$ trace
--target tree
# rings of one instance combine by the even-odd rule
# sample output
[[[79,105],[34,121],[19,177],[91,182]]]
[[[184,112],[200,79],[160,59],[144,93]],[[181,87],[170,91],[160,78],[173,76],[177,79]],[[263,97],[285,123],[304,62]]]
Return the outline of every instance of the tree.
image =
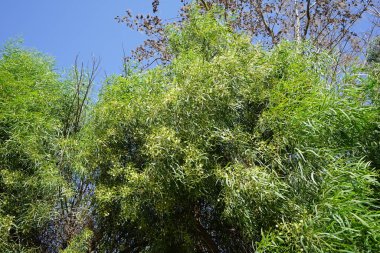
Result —
[[[98,65],[95,60],[88,72],[76,61],[72,73],[63,78],[53,71],[52,59],[13,43],[6,46],[0,56],[0,252],[309,252],[380,252],[380,210],[379,206],[380,136],[379,64],[373,59],[364,67],[353,66],[339,76],[339,83],[332,79],[337,60],[329,49],[323,50],[311,41],[278,41],[270,47],[252,44],[252,37],[233,28],[234,20],[229,17],[232,10],[211,5],[211,1],[199,1],[200,7],[193,6],[185,11],[186,16],[180,25],[172,24],[158,31],[165,40],[163,46],[169,58],[166,64],[143,70],[125,65],[127,75],[109,77],[96,104],[92,105],[89,96]],[[369,49],[369,58],[376,59],[376,47]],[[305,26],[300,16],[296,31]],[[232,6],[232,2],[223,1],[222,6]],[[154,9],[158,8],[159,1],[154,1]]]
[[[92,186],[92,175],[87,172],[86,168],[81,166],[81,148],[80,144],[81,134],[81,130],[86,121],[91,110],[91,98],[90,100],[91,89],[95,80],[100,61],[96,59],[92,60],[90,69],[86,68],[83,63],[79,65],[77,56],[73,69],[69,72],[69,76],[65,77],[63,84],[66,90],[65,95],[65,103],[62,105],[65,112],[62,119],[62,126],[59,137],[57,157],[57,168],[60,172],[60,174],[67,184],[67,188],[60,188],[58,194],[58,202],[55,209],[57,215],[51,218],[42,236],[43,242],[48,247],[48,251],[53,252],[64,249],[70,252],[79,247],[87,247],[88,238],[92,234],[88,227],[92,227],[91,204],[91,200],[93,191]]]
[[[84,175],[83,168],[78,168],[74,155],[78,152],[77,147],[79,130],[84,123],[84,116],[88,108],[89,91],[98,65],[94,62],[92,71],[87,75],[83,67],[74,66],[73,77],[63,80],[53,70],[53,60],[37,52],[24,49],[16,43],[10,43],[2,51],[0,61],[0,223],[1,230],[0,239],[0,252],[38,252],[43,251],[54,252],[67,247],[72,239],[79,234],[89,225],[89,184],[88,175]]]
[[[249,37],[235,33],[220,20],[224,16],[212,8],[202,15],[197,8],[188,12],[189,17],[181,27],[173,26],[167,29],[168,51],[173,57],[169,65],[120,77],[114,77],[102,93],[91,120],[85,129],[84,141],[88,147],[83,151],[87,156],[85,165],[96,176],[95,203],[96,223],[94,249],[133,252],[254,252],[325,252],[332,251],[379,252],[380,219],[373,188],[378,185],[368,157],[364,159],[367,137],[378,127],[378,108],[376,104],[367,104],[367,89],[358,85],[355,75],[345,77],[344,84],[331,86],[327,77],[334,61],[327,52],[320,52],[308,43],[281,43],[268,51],[252,44]]]
[[[248,34],[254,42],[261,42],[269,48],[283,40],[298,41],[310,40],[316,48],[323,50],[330,50],[341,54],[340,61],[344,62],[361,53],[367,42],[364,35],[356,33],[355,24],[362,20],[363,16],[374,13],[375,2],[371,0],[328,1],[296,0],[240,0],[236,1],[222,0],[187,1],[181,1],[183,5],[176,23],[180,24],[188,18],[188,11],[192,3],[196,4],[204,11],[209,11],[212,6],[219,6],[223,11],[223,16],[226,22],[236,31],[243,31]],[[127,10],[127,16],[115,18],[120,22],[124,22],[131,28],[144,32],[149,37],[142,45],[132,52],[132,57],[140,61],[149,59],[148,64],[159,60],[164,63],[171,59],[170,54],[166,47],[168,42],[164,32],[165,22],[156,15],[138,15],[134,17],[131,12]],[[152,1],[153,13],[158,11],[160,1]]]
[[[51,59],[35,52],[24,50],[10,43],[1,54],[0,65],[0,170],[0,211],[2,236],[0,243],[0,250],[4,252],[41,250],[42,245],[40,237],[48,221],[55,215],[54,208],[57,203],[59,189],[68,189],[67,185],[61,176],[57,166],[57,146],[64,113],[65,95],[65,88],[58,79],[58,75],[54,73]]]

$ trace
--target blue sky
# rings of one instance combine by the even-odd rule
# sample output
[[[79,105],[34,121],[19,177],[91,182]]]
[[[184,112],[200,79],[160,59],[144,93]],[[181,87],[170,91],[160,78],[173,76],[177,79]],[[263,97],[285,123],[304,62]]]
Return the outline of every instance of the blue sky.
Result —
[[[89,62],[93,56],[101,59],[101,65],[100,78],[106,75],[121,73],[123,48],[128,52],[142,42],[144,38],[142,34],[130,30],[123,24],[116,23],[115,16],[123,16],[128,8],[135,14],[148,13],[152,11],[151,0],[63,0],[59,1],[49,0],[1,0],[0,23],[0,46],[12,38],[23,38],[25,46],[34,48],[54,57],[56,61],[58,70],[68,69],[73,65],[76,55],[80,55],[80,61]],[[165,19],[176,17],[181,1],[173,0],[161,0],[160,11],[159,15]],[[358,32],[367,30],[368,20],[364,19],[357,27]]]
[[[144,38],[142,34],[128,29],[124,24],[120,24],[114,19],[117,15],[124,16],[126,10],[131,9],[134,14],[150,13],[152,9],[150,0],[63,0],[59,1],[49,0],[1,0],[0,23],[0,45],[13,38],[22,38],[26,47],[34,48],[54,57],[56,61],[57,70],[69,69],[73,64],[77,54],[84,63],[91,60],[93,56],[101,58],[101,67],[100,76],[121,73],[122,64],[123,46],[127,52],[136,47]],[[159,15],[165,18],[175,17],[180,6],[179,1],[169,0],[161,0]]]

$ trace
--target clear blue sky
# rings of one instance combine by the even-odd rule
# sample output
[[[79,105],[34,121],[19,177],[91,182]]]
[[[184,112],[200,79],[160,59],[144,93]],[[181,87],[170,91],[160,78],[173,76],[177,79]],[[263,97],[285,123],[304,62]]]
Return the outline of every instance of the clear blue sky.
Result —
[[[101,58],[101,68],[100,76],[114,74],[121,73],[123,48],[128,52],[139,44],[145,38],[142,34],[129,30],[124,24],[120,24],[114,19],[117,15],[124,16],[126,10],[131,9],[134,14],[150,13],[152,9],[150,0],[63,0],[59,1],[51,0],[1,0],[0,23],[0,46],[3,46],[6,41],[12,38],[23,38],[25,47],[31,47],[43,52],[55,58],[57,69],[61,70],[69,68],[73,65],[75,57],[79,54],[81,61],[88,62],[93,56]],[[175,17],[180,6],[179,1],[169,0],[161,0],[159,15],[164,18],[170,18]]]

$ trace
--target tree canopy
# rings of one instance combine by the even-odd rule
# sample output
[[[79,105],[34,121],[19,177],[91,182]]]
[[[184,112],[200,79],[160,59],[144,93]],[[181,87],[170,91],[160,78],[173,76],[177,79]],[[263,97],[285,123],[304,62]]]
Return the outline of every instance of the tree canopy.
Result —
[[[95,105],[88,103],[88,91],[93,75],[75,67],[69,80],[63,80],[53,71],[51,61],[44,56],[15,46],[6,46],[0,61],[0,250],[7,252],[299,252],[380,252],[379,168],[380,123],[379,96],[380,72],[377,63],[363,68],[353,66],[344,74],[338,76],[334,70],[337,58],[328,51],[321,51],[309,42],[282,42],[269,49],[251,43],[251,37],[228,26],[217,8],[205,12],[193,7],[188,13],[189,17],[181,26],[172,25],[165,28],[168,50],[172,58],[170,63],[145,70],[130,68],[125,76],[112,76],[106,82]]]

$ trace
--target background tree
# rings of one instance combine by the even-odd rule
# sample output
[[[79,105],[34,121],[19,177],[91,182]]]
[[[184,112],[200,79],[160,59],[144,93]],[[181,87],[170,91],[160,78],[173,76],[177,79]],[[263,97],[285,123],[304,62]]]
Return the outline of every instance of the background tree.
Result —
[[[366,58],[368,63],[380,63],[380,37],[376,37],[376,38],[372,40],[369,46],[367,53],[367,58]]]
[[[188,18],[188,10],[193,2],[206,12],[212,7],[219,6],[222,10],[225,21],[236,31],[243,31],[249,35],[255,43],[259,42],[270,48],[283,40],[298,41],[310,40],[317,49],[329,50],[340,53],[340,63],[344,62],[364,53],[363,50],[368,42],[367,36],[371,37],[377,30],[370,27],[362,33],[358,33],[354,26],[362,20],[363,16],[374,15],[376,10],[376,2],[371,0],[328,1],[296,0],[239,0],[235,1],[225,0],[202,0],[194,1],[180,0],[183,4],[178,16],[174,23],[180,24]],[[127,10],[127,15],[122,17],[116,17],[117,21],[126,23],[128,27],[144,32],[149,38],[142,45],[132,52],[132,57],[140,61],[149,59],[147,66],[154,61],[167,62],[170,58],[170,54],[167,49],[167,39],[163,30],[164,24],[173,20],[164,21],[158,15],[139,15],[133,16],[131,12]],[[152,2],[153,12],[157,13],[159,6],[159,0]]]

